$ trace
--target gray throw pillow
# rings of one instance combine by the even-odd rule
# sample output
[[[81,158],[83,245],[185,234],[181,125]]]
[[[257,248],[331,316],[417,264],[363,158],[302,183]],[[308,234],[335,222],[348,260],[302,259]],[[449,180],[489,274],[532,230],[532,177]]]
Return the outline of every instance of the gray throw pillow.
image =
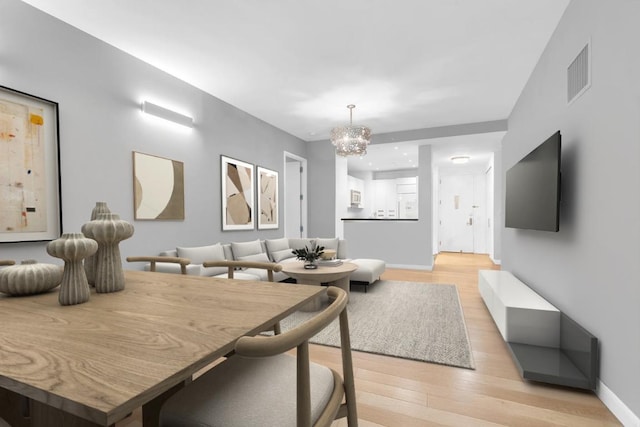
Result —
[[[268,257],[266,253],[258,253],[260,254],[256,254],[245,256],[238,259],[242,261],[261,262],[271,262]]]
[[[316,246],[322,246],[325,248],[323,249],[335,250],[337,253],[339,239],[337,238],[318,238],[315,240]]]
[[[232,242],[231,244],[233,255],[235,260],[239,260],[246,256],[258,254],[262,253],[262,247],[259,239],[254,241],[246,242]]]
[[[287,238],[282,238],[278,239],[269,239],[265,240],[267,251],[270,253],[283,250],[285,249],[289,249],[289,239]]]
[[[283,260],[295,257],[291,249],[285,249],[279,251],[273,252],[272,251],[271,256],[274,262],[279,262]]]
[[[190,259],[192,264],[201,264],[206,261],[219,261],[225,259],[223,250],[221,244],[215,244],[210,246],[190,247],[177,247],[177,256]]]
[[[314,239],[304,238],[290,238],[289,241],[289,248],[293,250],[294,249],[302,249],[306,247],[310,250],[314,248]]]

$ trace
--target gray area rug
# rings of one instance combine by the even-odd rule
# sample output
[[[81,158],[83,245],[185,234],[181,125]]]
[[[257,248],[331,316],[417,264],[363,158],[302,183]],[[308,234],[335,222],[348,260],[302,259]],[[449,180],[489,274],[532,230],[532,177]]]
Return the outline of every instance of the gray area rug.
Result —
[[[348,309],[351,342],[353,350],[386,355],[471,369],[475,369],[471,348],[456,286],[447,284],[431,284],[380,280],[369,286],[366,294],[361,286],[354,286],[351,293]],[[311,343],[339,347],[339,324],[337,319],[312,339]],[[282,330],[285,331],[313,316],[314,312],[296,312],[281,321]]]

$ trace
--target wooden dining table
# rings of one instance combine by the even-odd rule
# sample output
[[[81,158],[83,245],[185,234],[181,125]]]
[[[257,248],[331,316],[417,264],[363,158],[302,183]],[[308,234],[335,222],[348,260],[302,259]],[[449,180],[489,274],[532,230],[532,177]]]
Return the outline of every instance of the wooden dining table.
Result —
[[[144,427],[157,425],[160,405],[169,395],[189,381],[192,375],[230,352],[240,337],[259,333],[324,293],[325,288],[284,283],[236,280],[136,271],[125,271],[126,286],[123,291],[106,294],[92,293],[89,301],[80,305],[60,306],[56,290],[44,294],[22,297],[0,296],[0,416],[13,426],[110,426],[142,406]]]

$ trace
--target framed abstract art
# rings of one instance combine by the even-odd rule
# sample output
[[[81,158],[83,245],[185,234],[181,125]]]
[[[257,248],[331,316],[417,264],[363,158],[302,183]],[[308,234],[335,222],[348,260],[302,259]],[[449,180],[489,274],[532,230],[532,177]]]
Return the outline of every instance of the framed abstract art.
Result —
[[[257,169],[257,177],[258,183],[257,187],[258,195],[257,199],[258,225],[258,229],[278,229],[278,216],[279,212],[278,205],[278,172],[258,166]]]
[[[5,87],[0,86],[0,189],[0,242],[47,241],[56,239],[62,234],[59,159],[58,103]]]
[[[254,165],[225,156],[221,156],[222,208],[222,230],[252,230],[254,226]]]
[[[184,166],[183,162],[133,151],[134,204],[134,220],[184,220],[185,216],[184,189]]]

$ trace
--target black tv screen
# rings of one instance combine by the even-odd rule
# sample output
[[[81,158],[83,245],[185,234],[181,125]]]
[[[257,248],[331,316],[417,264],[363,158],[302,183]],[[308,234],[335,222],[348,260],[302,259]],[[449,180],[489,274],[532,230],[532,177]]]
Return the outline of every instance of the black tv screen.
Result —
[[[550,231],[559,231],[560,179],[561,151],[561,136],[559,130],[507,171],[506,176],[505,215],[505,226],[511,228]]]

